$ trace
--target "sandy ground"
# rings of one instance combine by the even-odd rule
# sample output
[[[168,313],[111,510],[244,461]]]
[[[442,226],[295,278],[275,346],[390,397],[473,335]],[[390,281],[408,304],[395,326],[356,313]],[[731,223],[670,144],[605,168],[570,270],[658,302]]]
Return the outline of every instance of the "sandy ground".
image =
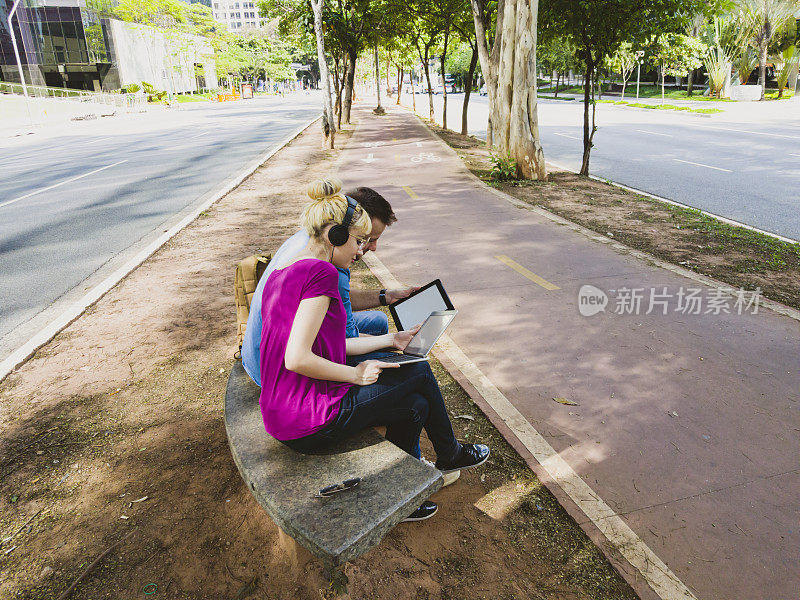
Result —
[[[235,349],[234,268],[239,259],[258,251],[271,252],[295,230],[307,181],[335,171],[339,151],[321,150],[316,125],[312,127],[211,208],[0,384],[0,599],[56,599],[105,550],[114,546],[70,594],[73,599],[175,598],[192,600],[233,598],[308,599],[334,596],[319,561],[279,530],[246,489],[231,458],[225,435],[222,400]],[[442,508],[430,522],[398,525],[377,548],[347,566],[349,598],[487,598],[628,599],[636,596],[445,371],[435,366],[460,437],[490,441],[493,447],[492,462],[434,496]],[[358,282],[372,278],[363,267],[354,274]],[[343,145],[353,130],[336,138]]]

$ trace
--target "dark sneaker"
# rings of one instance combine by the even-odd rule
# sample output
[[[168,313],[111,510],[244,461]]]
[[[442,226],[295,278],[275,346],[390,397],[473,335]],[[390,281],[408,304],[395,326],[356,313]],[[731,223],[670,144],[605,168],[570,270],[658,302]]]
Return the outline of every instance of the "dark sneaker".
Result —
[[[444,463],[437,461],[436,468],[445,473],[472,468],[481,465],[489,458],[490,452],[489,447],[483,444],[465,444],[462,444],[461,453],[449,463]]]
[[[410,522],[426,520],[434,515],[438,510],[438,506],[436,503],[429,501],[424,501],[421,506],[405,519],[402,522]]]

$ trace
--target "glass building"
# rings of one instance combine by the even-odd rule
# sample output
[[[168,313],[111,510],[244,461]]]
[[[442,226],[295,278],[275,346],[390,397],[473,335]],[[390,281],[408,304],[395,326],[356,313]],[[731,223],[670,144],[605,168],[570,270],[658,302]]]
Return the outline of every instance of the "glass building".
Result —
[[[15,37],[27,84],[99,91],[120,88],[119,78],[114,67],[113,43],[108,31],[108,22],[87,6],[85,0],[22,0],[12,21]],[[0,0],[0,81],[20,82],[18,69],[7,19],[13,5],[13,0]]]

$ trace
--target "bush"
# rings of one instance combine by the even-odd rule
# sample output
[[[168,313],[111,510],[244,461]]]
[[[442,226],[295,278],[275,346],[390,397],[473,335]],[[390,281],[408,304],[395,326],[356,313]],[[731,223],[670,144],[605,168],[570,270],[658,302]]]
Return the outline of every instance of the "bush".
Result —
[[[162,102],[167,95],[167,92],[158,90],[151,84],[142,80],[142,87],[147,95],[148,97],[148,102]]]
[[[518,179],[517,172],[517,164],[515,159],[508,154],[496,154],[490,153],[490,160],[493,166],[490,172],[490,177],[496,181],[509,181]]]
[[[141,90],[142,89],[139,85],[134,83],[134,84],[127,85],[125,89],[127,93],[129,93],[133,94]]]

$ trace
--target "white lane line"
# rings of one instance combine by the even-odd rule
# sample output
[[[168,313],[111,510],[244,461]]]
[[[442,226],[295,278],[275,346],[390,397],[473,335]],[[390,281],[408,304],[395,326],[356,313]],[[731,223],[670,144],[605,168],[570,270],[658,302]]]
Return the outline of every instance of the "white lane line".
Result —
[[[676,161],[692,165],[706,168],[726,172],[732,172],[732,170],[722,168],[695,162],[678,159],[672,159]]]
[[[127,162],[127,159],[108,165],[81,175],[73,177],[56,184],[34,191],[24,195],[2,203],[0,203],[0,208],[7,206],[16,202],[46,191],[50,190],[91,175],[118,165]]]
[[[746,130],[725,127],[694,124],[691,125],[694,127],[717,130],[756,135],[788,139],[800,140],[800,136],[794,135],[788,135]]]
[[[625,521],[610,508],[572,468],[461,349],[445,334],[438,340],[439,348],[476,389],[548,474],[575,503],[620,553],[644,578],[652,589],[664,600],[697,600],[690,590],[629,526]],[[374,253],[363,256],[363,260],[378,279],[388,288],[403,287]]]
[[[554,135],[558,136],[575,140],[580,140],[580,138],[566,134],[558,133],[554,133]]]
[[[192,135],[190,139],[192,139],[206,135],[210,133],[211,132],[207,131],[193,136]]]
[[[636,131],[642,133],[658,136],[667,137],[673,137],[672,135],[655,132],[645,130],[641,130],[637,129]]]
[[[111,137],[108,137],[104,138],[88,141],[87,144],[93,144],[105,141],[112,139]]]
[[[800,157],[800,154],[794,153],[790,153],[790,156],[796,157]]]

